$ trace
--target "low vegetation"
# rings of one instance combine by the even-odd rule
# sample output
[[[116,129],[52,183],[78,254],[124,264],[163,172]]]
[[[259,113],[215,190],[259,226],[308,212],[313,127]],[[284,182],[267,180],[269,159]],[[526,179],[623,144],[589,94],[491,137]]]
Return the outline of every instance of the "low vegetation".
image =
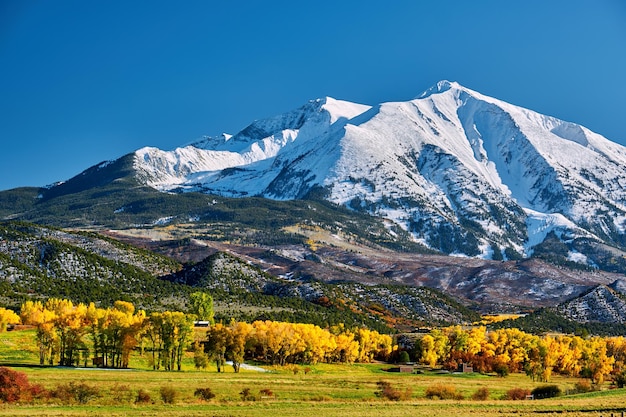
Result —
[[[146,370],[110,371],[87,369],[27,367],[12,371],[22,375],[31,386],[40,386],[37,396],[28,394],[11,403],[0,404],[0,416],[56,415],[60,416],[101,415],[124,416],[157,415],[198,417],[203,415],[260,416],[278,414],[288,416],[378,416],[382,414],[397,416],[431,416],[435,409],[438,416],[470,415],[484,417],[496,414],[523,416],[551,413],[572,416],[609,415],[623,409],[626,394],[625,390],[607,390],[571,395],[576,379],[560,376],[555,377],[553,383],[563,394],[556,399],[525,400],[533,390],[542,391],[544,384],[534,382],[520,373],[504,378],[479,374],[447,374],[425,370],[420,374],[385,373],[383,364],[316,364],[310,374],[294,374],[289,367],[274,366],[266,367],[267,373],[248,370],[217,374],[213,371],[195,371],[188,357],[182,371],[164,373]],[[514,390],[521,393],[515,397],[505,395]]]
[[[203,371],[195,368],[193,351],[184,351],[180,371],[167,372],[151,370],[150,351],[135,349],[130,354],[130,368],[126,370],[101,370],[93,368],[53,367],[39,367],[37,349],[27,349],[28,355],[21,360],[32,365],[15,369],[0,368],[0,375],[10,375],[10,379],[0,379],[2,388],[14,393],[11,401],[1,400],[0,415],[15,416],[44,415],[55,409],[55,415],[79,416],[90,412],[97,415],[128,416],[150,415],[189,416],[213,415],[258,416],[277,414],[288,416],[377,416],[383,413],[390,415],[432,416],[434,400],[438,415],[443,417],[462,414],[483,417],[495,414],[535,415],[539,412],[567,413],[572,416],[589,416],[592,411],[608,415],[621,409],[626,398],[626,391],[619,389],[607,390],[609,383],[589,384],[589,380],[553,373],[550,384],[532,380],[523,373],[513,373],[503,378],[493,373],[453,373],[425,366],[416,367],[418,374],[388,373],[389,365],[380,363],[271,365],[271,361],[261,365],[266,372],[241,367],[238,374],[230,364],[217,373],[214,365]],[[14,356],[17,343],[27,346],[35,343],[36,330],[20,330],[2,333],[0,348],[0,362],[5,363]],[[524,401],[532,394],[561,392],[557,403],[548,396],[536,401]],[[205,330],[196,333],[202,338]]]

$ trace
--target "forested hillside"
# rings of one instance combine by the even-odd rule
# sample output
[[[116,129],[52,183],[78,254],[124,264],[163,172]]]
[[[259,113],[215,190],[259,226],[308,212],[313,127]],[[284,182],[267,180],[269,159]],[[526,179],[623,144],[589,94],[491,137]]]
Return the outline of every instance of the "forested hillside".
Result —
[[[201,261],[182,264],[148,250],[138,248],[92,232],[76,232],[17,222],[6,222],[0,225],[0,285],[3,291],[2,305],[17,310],[23,301],[61,297],[77,302],[94,301],[104,307],[112,305],[115,300],[133,301],[139,308],[151,311],[169,309],[186,311],[190,292],[200,289],[212,295],[215,301],[217,318],[226,321],[232,319],[267,319],[314,323],[325,326],[343,323],[350,326],[365,326],[389,332],[397,328],[409,329],[418,326],[470,322],[477,319],[477,314],[435,290],[397,285],[366,285],[355,282],[325,282],[307,277],[302,278],[273,276],[233,256],[221,252],[207,257]]]

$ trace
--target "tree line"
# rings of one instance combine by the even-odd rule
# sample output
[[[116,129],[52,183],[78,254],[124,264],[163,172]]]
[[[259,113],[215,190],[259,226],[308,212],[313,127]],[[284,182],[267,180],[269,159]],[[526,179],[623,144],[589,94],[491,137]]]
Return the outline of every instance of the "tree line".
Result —
[[[609,375],[622,386],[626,377],[626,337],[602,337],[596,336],[584,338],[579,336],[560,334],[555,335],[547,334],[540,336],[527,333],[515,328],[499,329],[489,331],[484,327],[463,328],[459,326],[433,330],[419,339],[400,341],[404,346],[404,350],[412,353],[415,360],[430,366],[440,366],[455,371],[462,362],[471,365],[476,372],[495,372],[504,377],[510,372],[524,372],[534,380],[548,382],[553,373],[585,378],[589,378],[593,384],[601,384]]]
[[[348,328],[342,324],[325,328],[312,324],[259,320],[250,323],[234,320],[229,323],[213,323],[213,300],[209,294],[198,292],[191,295],[188,312],[170,311],[146,313],[129,302],[118,301],[108,308],[97,307],[94,303],[76,304],[64,299],[50,299],[46,301],[28,301],[23,304],[19,317],[9,310],[0,309],[0,331],[8,324],[19,322],[35,326],[40,364],[83,365],[92,357],[99,366],[128,368],[131,351],[138,350],[147,357],[154,370],[180,370],[185,353],[193,351],[196,367],[203,368],[213,359],[219,372],[223,371],[226,360],[231,361],[236,373],[244,361],[249,359],[277,365],[296,364],[369,362],[375,359],[388,360],[410,359],[428,366],[455,370],[462,362],[471,365],[475,371],[486,373],[494,372],[502,376],[512,372],[524,372],[534,380],[549,381],[554,373],[590,379],[593,384],[601,384],[608,376],[622,386],[626,378],[626,337],[585,337],[561,334],[534,335],[515,328],[489,330],[485,327],[466,327],[456,326],[433,330],[419,337],[391,336],[361,327]],[[204,334],[194,330],[194,320],[206,320],[210,325]]]
[[[201,343],[204,347],[203,352],[215,360],[218,372],[222,371],[226,360],[232,361],[235,372],[239,371],[240,364],[247,358],[278,365],[302,363],[308,364],[369,362],[375,359],[387,360],[395,349],[392,337],[366,328],[347,329],[342,324],[325,329],[313,324],[295,323],[258,320],[251,324],[233,321],[228,325],[217,323],[208,330],[206,340]]]
[[[151,352],[153,368],[171,370],[176,368],[180,371],[183,354],[193,341],[194,319],[213,321],[213,301],[211,296],[198,291],[190,296],[190,311],[186,313],[175,311],[154,312],[148,315],[142,310],[137,311],[132,303],[125,301],[116,301],[111,308],[98,308],[93,302],[86,304],[82,303],[74,304],[71,300],[52,298],[45,301],[28,301],[22,304],[19,317],[14,317],[13,322],[18,318],[21,323],[35,326],[40,364],[71,366],[86,364],[90,357],[99,366],[121,368],[128,368],[130,353],[137,348]]]
[[[197,367],[203,367],[209,359],[215,360],[218,371],[222,371],[226,360],[231,360],[237,373],[244,359],[251,358],[273,364],[335,362],[367,362],[373,359],[387,359],[393,350],[393,337],[364,328],[348,329],[341,325],[325,329],[313,324],[291,323],[259,320],[252,323],[232,321],[228,324],[213,323],[213,300],[209,294],[198,292],[191,295],[189,312],[166,311],[147,314],[142,310],[137,311],[132,303],[117,300],[111,308],[101,308],[92,303],[86,304],[53,298],[46,301],[27,301],[22,305],[19,317],[8,310],[4,321],[35,326],[40,364],[71,366],[86,365],[91,358],[96,366],[128,368],[131,351],[139,350],[148,357],[153,369],[181,370],[184,354],[193,350]],[[198,318],[210,323],[205,336],[198,337],[193,325]]]

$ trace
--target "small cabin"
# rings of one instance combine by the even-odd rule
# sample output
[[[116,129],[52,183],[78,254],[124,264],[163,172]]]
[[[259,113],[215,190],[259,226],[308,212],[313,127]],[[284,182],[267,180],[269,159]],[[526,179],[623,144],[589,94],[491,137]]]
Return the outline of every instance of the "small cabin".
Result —
[[[473,373],[473,366],[470,365],[466,363],[461,363],[458,365],[457,372],[464,373]]]
[[[401,365],[397,367],[390,368],[386,371],[390,372],[411,373],[413,373],[415,369],[416,368],[412,365]]]

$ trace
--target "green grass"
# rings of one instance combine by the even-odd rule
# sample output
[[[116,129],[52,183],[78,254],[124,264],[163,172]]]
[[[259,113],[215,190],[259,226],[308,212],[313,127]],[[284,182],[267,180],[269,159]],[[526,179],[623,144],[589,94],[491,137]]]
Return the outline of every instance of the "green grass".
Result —
[[[83,381],[99,388],[103,396],[85,405],[62,405],[53,401],[44,405],[6,405],[0,408],[0,415],[28,415],[81,416],[85,415],[140,416],[199,416],[203,415],[262,416],[273,414],[287,416],[351,416],[378,415],[384,412],[384,416],[430,416],[434,411],[439,416],[466,415],[474,416],[503,415],[556,415],[568,411],[567,416],[595,415],[589,412],[611,410],[616,413],[626,403],[626,390],[616,390],[537,401],[507,401],[496,399],[508,388],[518,386],[530,388],[538,385],[519,373],[505,378],[477,375],[471,377],[427,374],[415,375],[382,372],[383,364],[361,365],[315,365],[307,376],[301,373],[295,375],[288,369],[273,368],[271,374],[246,371],[236,374],[231,371],[220,375],[212,371],[157,372],[153,371],[119,371],[42,368],[21,368],[33,383],[41,383],[50,388],[63,383]],[[423,395],[425,388],[436,383],[452,385],[468,398],[479,386],[487,386],[491,391],[491,399],[487,401],[458,400],[438,401],[425,399]],[[409,401],[395,402],[381,399],[375,396],[376,382],[382,379],[388,381],[397,389],[413,388],[413,396]],[[134,394],[140,387],[150,394],[156,404],[136,405],[129,401],[121,405],[113,400],[114,390],[121,385],[127,385]],[[163,404],[159,396],[159,389],[164,386],[174,387],[180,395],[174,405]],[[210,387],[217,396],[209,402],[200,401],[192,395],[197,387]],[[562,387],[573,387],[575,379],[558,377],[551,381]],[[245,387],[258,397],[256,401],[242,401],[239,394]],[[266,388],[276,393],[274,398],[261,398],[259,391]]]
[[[72,382],[84,382],[99,389],[100,396],[84,405],[75,404],[69,405],[54,399],[19,405],[0,404],[0,416],[208,416],[295,416],[310,417],[333,416],[468,416],[483,417],[495,415],[505,416],[562,415],[567,411],[567,416],[606,416],[626,409],[626,390],[608,390],[606,385],[600,392],[559,397],[555,399],[532,401],[509,401],[500,399],[508,389],[518,387],[531,389],[542,384],[531,380],[523,374],[513,374],[505,378],[478,374],[440,374],[433,372],[418,374],[405,374],[386,372],[387,364],[321,365],[298,365],[299,372],[295,375],[292,367],[264,367],[270,372],[243,371],[236,375],[229,366],[226,373],[217,374],[214,365],[205,371],[193,370],[191,355],[187,358],[182,373],[146,370],[147,361],[136,355],[131,360],[132,370],[114,370],[24,367],[14,369],[26,373],[31,383],[41,384],[48,389]],[[15,344],[34,339],[34,331],[0,333],[0,364],[25,358],[29,364],[37,362],[36,351],[17,352]],[[441,401],[425,399],[424,393],[428,387],[435,384],[452,385],[466,399]],[[395,402],[376,397],[377,381],[388,381],[395,388],[402,391],[410,389],[412,393],[410,400]],[[164,404],[159,395],[160,387],[172,387],[179,393],[175,405]],[[563,390],[572,389],[578,379],[556,376],[551,382]],[[210,388],[217,396],[211,401],[202,401],[192,395],[197,388]],[[480,387],[488,387],[491,397],[486,401],[475,401],[468,399]],[[151,397],[153,404],[133,404],[139,388],[145,390]],[[245,388],[249,388],[257,401],[242,401],[240,393]],[[116,399],[122,386],[131,394],[122,400]],[[275,394],[271,397],[261,396],[261,389],[269,389]],[[307,366],[311,369],[305,375],[304,370]]]
[[[0,364],[7,363],[37,364],[39,363],[37,346],[36,343],[36,333],[33,329],[26,331],[17,331],[0,333]]]

